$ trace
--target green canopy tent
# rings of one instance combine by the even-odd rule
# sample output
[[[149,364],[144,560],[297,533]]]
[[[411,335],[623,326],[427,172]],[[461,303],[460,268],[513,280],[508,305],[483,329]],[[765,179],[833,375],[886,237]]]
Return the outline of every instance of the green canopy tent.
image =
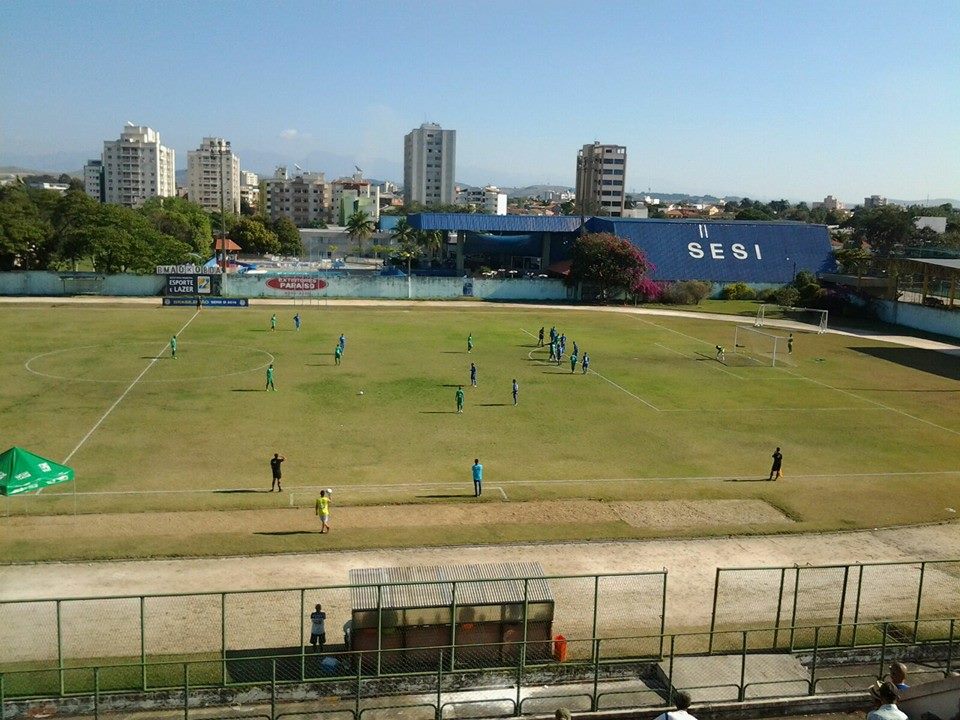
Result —
[[[46,459],[18,447],[13,447],[0,455],[0,495],[9,496],[36,490],[46,486],[74,480],[74,469]]]

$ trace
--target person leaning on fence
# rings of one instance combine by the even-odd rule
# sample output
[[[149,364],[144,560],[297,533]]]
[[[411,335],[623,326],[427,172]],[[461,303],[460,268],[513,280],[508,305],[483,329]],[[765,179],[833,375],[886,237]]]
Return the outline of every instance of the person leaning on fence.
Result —
[[[572,714],[570,710],[566,708],[562,707],[556,710],[555,715],[555,720],[572,720]]]
[[[867,720],[907,720],[907,715],[898,708],[896,703],[899,698],[899,693],[894,683],[888,680],[870,688],[870,693],[879,704],[878,707],[867,714]]]
[[[907,669],[906,665],[900,662],[895,662],[890,665],[889,672],[889,677],[891,681],[900,693],[906,690],[910,687],[906,682],[907,674]]]
[[[677,710],[666,712],[658,716],[655,720],[697,720],[688,712],[691,702],[691,697],[686,691],[678,690],[673,695]]]

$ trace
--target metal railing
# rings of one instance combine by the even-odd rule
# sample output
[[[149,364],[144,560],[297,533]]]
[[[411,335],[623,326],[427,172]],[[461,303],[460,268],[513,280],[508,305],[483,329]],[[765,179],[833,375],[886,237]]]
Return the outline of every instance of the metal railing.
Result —
[[[521,715],[551,712],[560,704],[582,711],[671,705],[675,686],[718,700],[743,700],[767,697],[799,697],[837,691],[838,686],[861,691],[895,659],[927,664],[935,675],[947,675],[960,664],[960,623],[955,619],[921,621],[912,641],[897,640],[892,628],[914,620],[844,624],[842,645],[834,644],[836,625],[792,627],[795,646],[786,650],[771,641],[774,628],[568,640],[566,660],[561,660],[561,647],[540,641],[349,651],[314,655],[301,646],[299,652],[279,655],[232,655],[220,675],[220,659],[107,664],[66,668],[22,668],[0,672],[0,720],[26,715],[33,708],[70,708],[71,715],[93,717],[137,717],[136,703],[158,710],[212,718],[211,710],[221,709],[225,715],[266,718],[329,717],[372,718],[402,709],[440,720],[466,705],[484,705],[485,715]],[[704,658],[722,658],[707,674],[701,670]],[[146,689],[139,679],[152,679]]]

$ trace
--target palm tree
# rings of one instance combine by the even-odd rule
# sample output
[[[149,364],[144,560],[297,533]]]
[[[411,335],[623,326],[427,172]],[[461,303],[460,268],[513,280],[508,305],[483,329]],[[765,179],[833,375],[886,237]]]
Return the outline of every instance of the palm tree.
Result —
[[[416,232],[409,224],[405,217],[399,220],[392,231],[392,236],[395,242],[399,245],[415,241]]]
[[[371,236],[375,229],[375,225],[364,210],[356,210],[347,220],[346,228],[349,236],[357,243],[357,252],[360,257],[363,253],[363,242]]]
[[[444,235],[442,231],[435,230],[433,231],[421,231],[419,239],[420,243],[427,252],[432,260],[435,256],[439,254],[443,247],[444,239]]]

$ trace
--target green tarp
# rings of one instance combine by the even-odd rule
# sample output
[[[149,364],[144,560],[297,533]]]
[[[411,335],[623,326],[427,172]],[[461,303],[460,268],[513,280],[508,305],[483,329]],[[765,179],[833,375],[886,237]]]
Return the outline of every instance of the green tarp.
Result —
[[[12,447],[0,456],[0,495],[8,496],[36,490],[49,485],[74,480],[74,469],[46,459],[17,447]]]

